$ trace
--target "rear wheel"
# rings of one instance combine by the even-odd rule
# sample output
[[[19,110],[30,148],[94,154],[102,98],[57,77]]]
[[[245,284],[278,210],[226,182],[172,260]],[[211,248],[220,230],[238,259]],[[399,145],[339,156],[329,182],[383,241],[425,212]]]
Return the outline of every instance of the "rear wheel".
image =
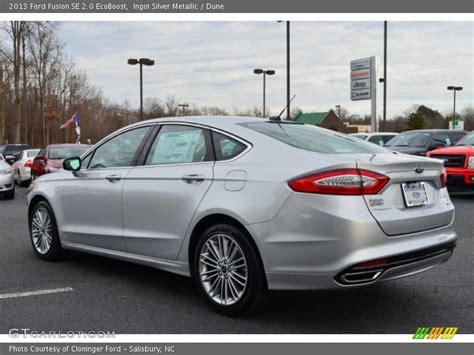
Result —
[[[29,219],[30,235],[33,248],[37,256],[44,260],[54,260],[61,256],[62,250],[54,214],[49,204],[45,201],[41,201],[35,205],[32,211]]]
[[[25,186],[25,182],[22,180],[21,175],[19,170],[17,173],[17,183],[19,187],[23,187]]]
[[[234,226],[226,224],[219,224],[209,228],[200,237],[195,252],[193,266],[193,277],[200,292],[207,301],[217,312],[227,315],[236,315],[244,312],[257,304],[265,289],[264,274],[254,247],[245,234]]]

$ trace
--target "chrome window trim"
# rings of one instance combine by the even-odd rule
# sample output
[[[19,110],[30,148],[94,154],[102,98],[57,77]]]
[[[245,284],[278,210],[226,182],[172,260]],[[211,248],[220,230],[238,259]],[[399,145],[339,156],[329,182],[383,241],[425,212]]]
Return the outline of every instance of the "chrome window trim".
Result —
[[[171,164],[140,165],[134,167],[152,167],[175,166],[179,166],[207,164],[211,163],[215,164],[223,162],[230,162],[235,160],[239,158],[246,153],[253,147],[250,143],[243,139],[230,133],[220,129],[214,127],[201,124],[197,123],[191,123],[179,121],[168,121],[166,122],[157,122],[154,124],[161,125],[179,125],[195,127],[203,129],[207,129],[221,134],[233,139],[245,145],[246,149],[236,156],[230,159],[224,160],[215,160],[200,162],[181,163]],[[154,138],[156,139],[158,135]]]

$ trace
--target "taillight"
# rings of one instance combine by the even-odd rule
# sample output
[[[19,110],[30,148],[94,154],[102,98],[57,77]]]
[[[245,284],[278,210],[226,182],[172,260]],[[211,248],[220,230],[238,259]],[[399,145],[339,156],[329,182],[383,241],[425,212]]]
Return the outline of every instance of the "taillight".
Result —
[[[288,184],[291,189],[297,192],[340,195],[371,195],[376,194],[381,191],[384,186],[388,183],[389,179],[387,176],[371,171],[359,169],[338,169],[299,178],[289,182]]]
[[[446,186],[446,178],[447,176],[446,169],[444,169],[440,176],[440,182],[441,188],[445,188]]]
[[[32,160],[27,160],[24,165],[26,169],[27,168],[31,168],[33,164]]]

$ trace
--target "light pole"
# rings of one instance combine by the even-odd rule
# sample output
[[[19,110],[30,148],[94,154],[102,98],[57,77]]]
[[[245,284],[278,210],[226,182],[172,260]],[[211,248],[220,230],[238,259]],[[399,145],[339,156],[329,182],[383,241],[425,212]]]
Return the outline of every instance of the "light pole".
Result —
[[[449,86],[448,85],[447,90],[452,91],[454,92],[453,99],[453,119],[452,117],[453,123],[453,129],[455,128],[455,124],[456,106],[456,92],[459,91],[463,90],[463,87],[457,86]]]
[[[138,59],[128,59],[127,63],[130,65],[134,65],[139,64],[140,66],[140,120],[143,120],[143,68],[142,70],[143,65],[149,66],[153,66],[155,64],[154,60],[153,60],[146,58],[142,58]]]
[[[386,115],[387,109],[386,105],[387,97],[387,21],[384,21],[384,66],[383,73],[384,71],[383,86],[383,90],[384,88],[383,95],[383,131],[386,131]]]
[[[261,75],[259,74],[263,74],[263,112],[262,117],[265,117],[266,115],[266,75],[273,75],[276,73],[275,70],[268,70],[258,69],[254,69],[254,74]]]

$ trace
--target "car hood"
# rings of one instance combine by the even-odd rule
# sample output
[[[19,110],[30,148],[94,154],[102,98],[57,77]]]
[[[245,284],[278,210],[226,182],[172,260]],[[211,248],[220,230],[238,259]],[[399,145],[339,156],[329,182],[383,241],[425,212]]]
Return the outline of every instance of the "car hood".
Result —
[[[451,146],[453,147],[449,147],[437,149],[430,152],[430,155],[434,155],[441,154],[439,155],[448,154],[466,154],[471,153],[469,154],[474,154],[474,146]]]
[[[415,155],[420,155],[426,153],[426,151],[427,151],[425,147],[404,147],[406,146],[399,147],[395,147],[387,146],[386,148],[390,149],[391,150],[406,154]]]

